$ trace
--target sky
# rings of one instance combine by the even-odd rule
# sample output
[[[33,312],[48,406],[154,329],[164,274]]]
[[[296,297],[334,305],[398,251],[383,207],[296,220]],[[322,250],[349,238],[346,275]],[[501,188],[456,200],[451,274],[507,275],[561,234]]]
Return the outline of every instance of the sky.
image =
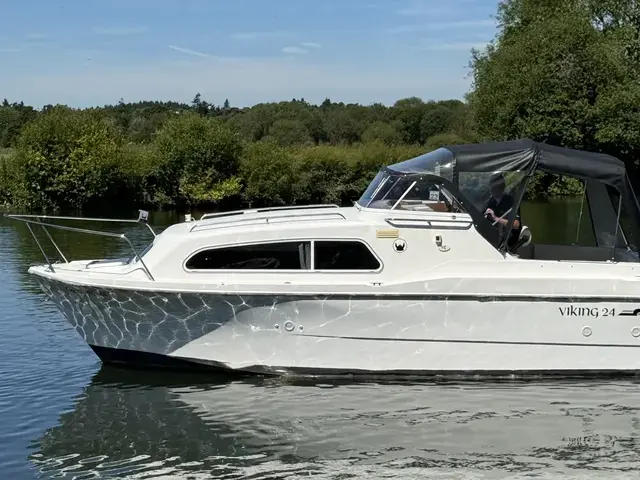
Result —
[[[22,0],[0,0],[0,97],[37,106],[60,103],[80,107],[146,100],[169,100],[190,102],[198,91],[205,101],[221,105],[227,98],[234,107],[299,98],[318,104],[328,97],[335,101],[391,104],[402,97],[417,96],[427,100],[462,98],[471,86],[469,65],[471,48],[482,48],[494,38],[497,0]]]

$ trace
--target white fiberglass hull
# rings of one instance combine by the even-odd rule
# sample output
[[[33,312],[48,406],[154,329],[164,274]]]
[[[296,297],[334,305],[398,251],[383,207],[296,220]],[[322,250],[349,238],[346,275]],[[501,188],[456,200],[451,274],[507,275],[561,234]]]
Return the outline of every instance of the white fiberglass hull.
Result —
[[[301,295],[188,293],[140,291],[71,285],[47,278],[36,276],[43,289],[85,340],[104,361],[208,367],[252,373],[333,375],[338,374],[405,374],[409,375],[470,374],[595,374],[640,371],[640,298],[572,298],[540,299],[533,296],[506,296],[482,297],[428,294],[424,295]]]

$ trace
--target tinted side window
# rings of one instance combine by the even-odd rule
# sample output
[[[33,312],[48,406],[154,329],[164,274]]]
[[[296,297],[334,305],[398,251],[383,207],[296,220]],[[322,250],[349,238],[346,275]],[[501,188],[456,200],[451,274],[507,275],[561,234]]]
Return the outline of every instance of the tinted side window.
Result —
[[[531,230],[534,243],[541,244],[563,246],[576,246],[593,247],[597,246],[592,214],[590,210],[589,197],[585,189],[584,181],[569,176],[545,173],[544,176],[534,177],[535,181],[528,187],[527,194],[529,198],[522,202],[521,209],[523,223]],[[563,195],[552,196],[547,192],[560,191]]]
[[[380,263],[366,245],[360,242],[352,241],[315,241],[314,262],[314,268],[320,270],[376,270],[380,267]]]
[[[283,242],[278,243],[250,245],[204,250],[193,255],[186,263],[186,268],[195,270],[214,269],[220,269],[237,270],[241,269],[292,270],[308,269],[310,265],[310,242]]]

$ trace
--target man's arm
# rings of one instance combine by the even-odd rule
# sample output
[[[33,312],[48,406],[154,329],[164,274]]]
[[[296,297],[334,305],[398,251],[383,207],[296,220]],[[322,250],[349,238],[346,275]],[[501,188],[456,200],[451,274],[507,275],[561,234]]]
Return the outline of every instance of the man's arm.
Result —
[[[511,212],[509,210],[513,208],[514,204],[513,198],[509,195],[504,199],[506,204],[506,210],[510,212],[504,215],[504,218],[498,218],[497,216],[492,220],[506,227],[508,223],[508,218]],[[518,211],[513,224],[512,228],[517,230],[520,226],[520,212]]]
[[[510,215],[506,214],[508,215],[504,218],[496,218],[497,222],[504,226],[507,226],[508,222],[508,218],[505,218]],[[512,228],[517,229],[521,226],[520,225],[519,214],[514,221],[513,226]]]

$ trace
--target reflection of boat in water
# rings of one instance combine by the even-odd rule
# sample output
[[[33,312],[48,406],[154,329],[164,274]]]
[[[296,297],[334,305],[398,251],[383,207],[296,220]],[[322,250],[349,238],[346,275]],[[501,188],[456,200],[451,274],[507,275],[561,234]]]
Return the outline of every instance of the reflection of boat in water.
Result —
[[[154,364],[169,363],[254,373],[338,374],[343,373],[410,374],[581,373],[636,371],[640,366],[640,305],[638,256],[634,244],[639,233],[640,212],[623,163],[609,156],[552,147],[528,141],[446,147],[382,169],[354,207],[317,206],[276,208],[213,214],[166,228],[146,250],[127,259],[54,263],[30,268],[42,287],[102,360]],[[568,212],[565,223],[557,227],[568,235],[552,245],[538,238],[519,207],[538,172],[568,176],[583,194],[579,212]],[[18,218],[36,225],[43,219]]]
[[[469,472],[469,478],[482,478],[481,472],[524,472],[550,473],[606,470],[604,478],[619,478],[614,473],[640,465],[636,415],[639,407],[637,385],[605,383],[468,383],[355,383],[329,384],[260,380],[204,384],[180,374],[146,374],[142,382],[139,373],[103,367],[77,400],[72,410],[61,415],[56,426],[48,429],[36,443],[30,460],[44,476],[90,477],[89,471],[96,477],[157,478],[296,478],[301,477],[332,478],[349,473],[356,478],[439,478],[437,473],[456,468],[456,476]]]
[[[223,423],[208,425],[176,399],[180,391],[199,390],[202,379],[183,374],[178,378],[148,371],[142,384],[139,373],[103,367],[94,377],[76,402],[73,411],[62,414],[56,427],[49,429],[38,442],[38,451],[29,458],[41,472],[48,475],[65,471],[79,475],[94,472],[109,476],[124,476],[129,478],[138,471],[156,471],[160,473],[179,473],[182,469],[197,468],[204,459],[217,456],[232,458],[237,452],[231,439],[242,433]],[[225,385],[222,380],[221,384],[205,386],[211,393]]]

